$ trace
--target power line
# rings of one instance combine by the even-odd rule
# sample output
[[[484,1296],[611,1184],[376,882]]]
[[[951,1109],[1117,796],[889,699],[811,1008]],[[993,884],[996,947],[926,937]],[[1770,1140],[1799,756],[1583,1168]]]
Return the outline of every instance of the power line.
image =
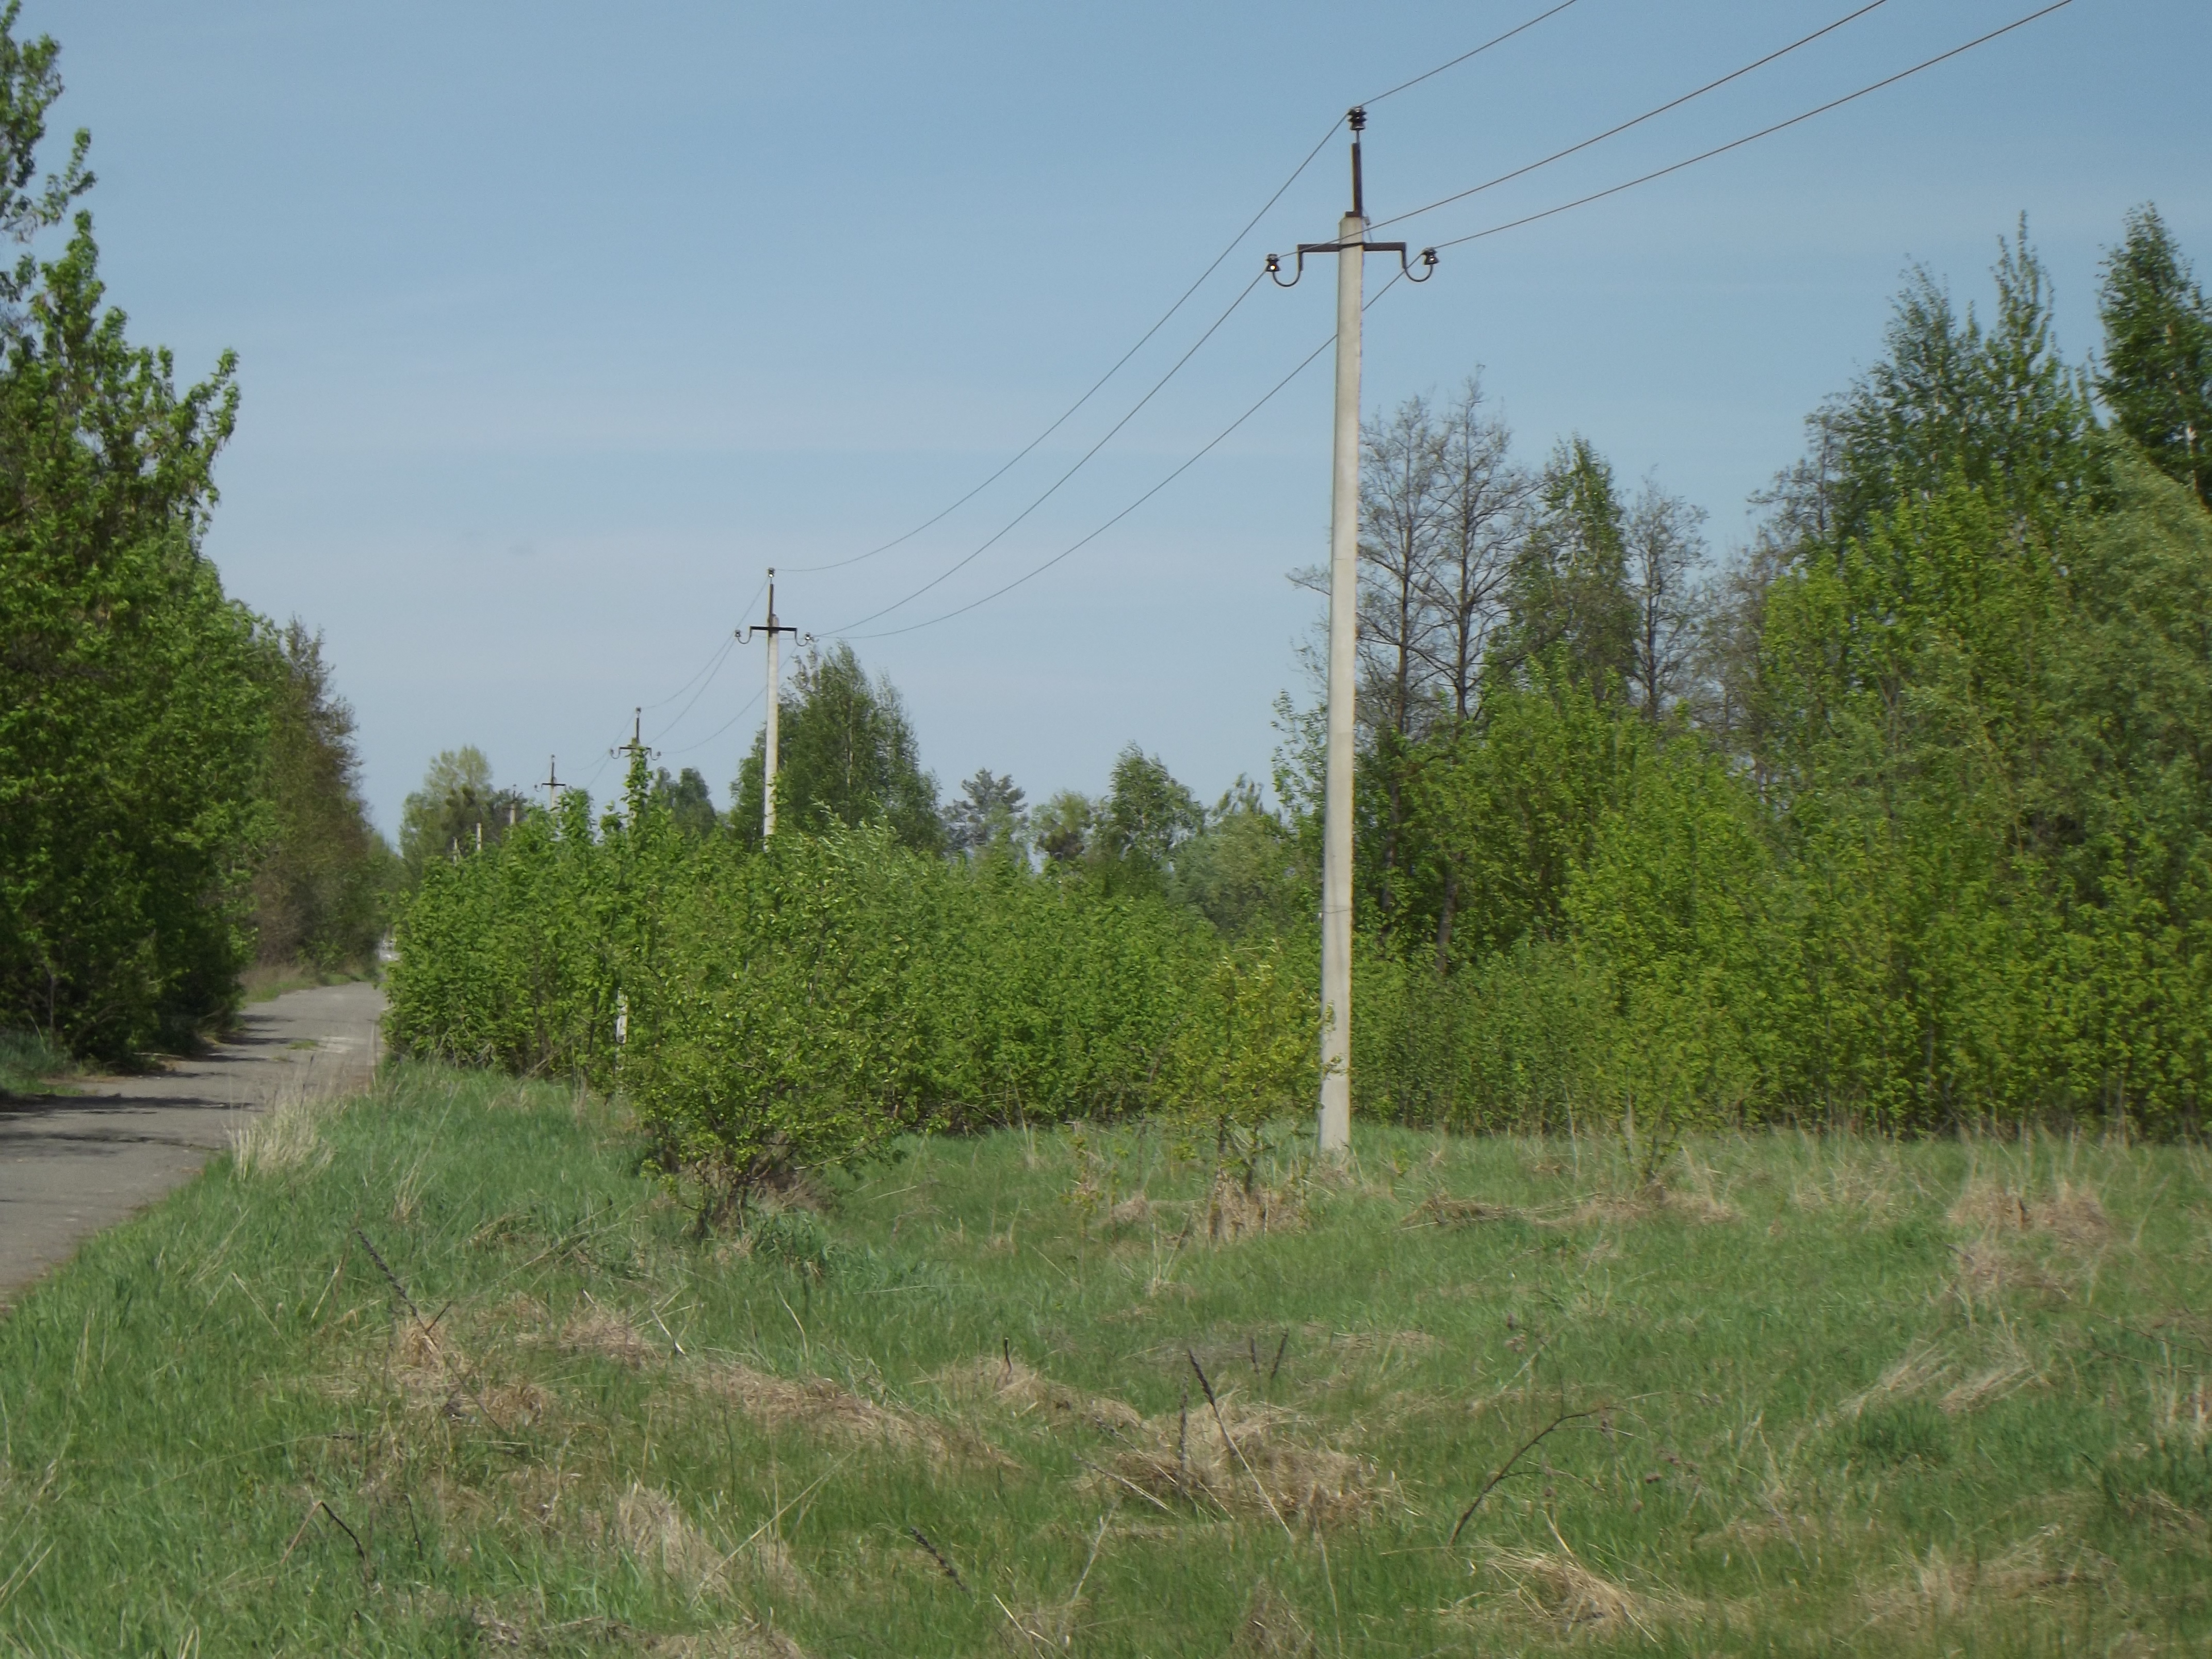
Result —
[[[1529,224],[1620,193],[1685,169],[1804,122],[1902,81],[2026,26],[2073,3],[2073,0],[2055,0],[2053,3],[1899,72],[1797,115],[1664,167],[1549,209],[1496,225],[1478,232],[1434,244],[1438,248],[1457,246]]]
[[[1567,148],[1478,185],[1370,226],[1370,232],[1494,188],[1571,155],[1680,106],[1770,64],[1876,9],[1888,0],[1873,0],[1853,11],[1797,40],[1690,92]]]
[[[958,608],[927,620],[892,629],[854,637],[863,640],[887,638],[927,628],[959,617],[1025,584],[1088,544],[1153,497],[1220,444],[1315,362],[1335,341],[1334,331],[1285,375],[1210,441],[1143,494],[1076,542],[1001,587]],[[1406,276],[1401,270],[1362,305],[1362,312],[1370,309]]]
[[[1577,0],[1560,0],[1559,3],[1475,47],[1364,101],[1364,106],[1371,106],[1482,54],[1569,8]]]
[[[989,477],[932,517],[900,535],[866,552],[845,559],[810,566],[786,566],[788,574],[815,574],[844,568],[890,550],[934,526],[1001,478],[1088,403],[1182,307],[1304,172],[1343,124],[1340,117],[1253,216],[1221,250],[1188,288],[1121,356],[1066,410]]]
[[[956,574],[1008,534],[1079,471],[1151,401],[1228,319],[1255,289],[1266,273],[1264,270],[1254,276],[1216,319],[1126,414],[1048,487],[988,538],[927,582],[876,611],[829,630],[839,634],[867,624],[919,598]]]
[[[757,691],[724,725],[708,736],[680,749],[665,751],[670,757],[693,752],[714,742],[736,725],[765,695],[765,686],[761,690]]]
[[[890,550],[933,526],[1000,479],[1083,408],[1179,311],[1283,197],[1332,139],[1345,120],[1340,117],[1240,230],[1226,243],[1199,276],[1124,354],[1071,405],[991,475],[933,516],[890,540],[848,558],[809,566],[786,566],[787,574],[815,574],[845,568]],[[1559,0],[1558,3],[1484,43],[1365,101],[1376,103],[1490,51],[1576,3],[1577,0]]]
[[[713,658],[704,678],[684,706],[656,735],[655,744],[664,738],[681,724],[715,679],[735,647],[737,637],[734,632]]]
[[[732,641],[726,639],[703,665],[667,697],[641,707],[640,712],[656,709],[673,702],[692,688],[703,675],[712,677],[731,648]],[[750,611],[752,605],[765,589],[766,582],[764,578],[763,583],[740,608],[739,615]],[[684,717],[680,714],[664,732],[670,730]]]

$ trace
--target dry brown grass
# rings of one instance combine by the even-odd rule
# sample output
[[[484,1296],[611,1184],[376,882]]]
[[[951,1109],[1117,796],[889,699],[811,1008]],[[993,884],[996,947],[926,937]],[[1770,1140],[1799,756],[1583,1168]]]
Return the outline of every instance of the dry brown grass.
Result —
[[[1696,1224],[1719,1224],[1740,1220],[1740,1211],[1709,1191],[1681,1190],[1654,1185],[1637,1189],[1594,1194],[1565,1206],[1538,1208],[1510,1206],[1434,1194],[1408,1214],[1405,1225],[1462,1226],[1496,1221],[1516,1221],[1544,1228],[1574,1228],[1592,1225],[1631,1224],[1666,1218]]]
[[[1294,1414],[1276,1407],[1246,1404],[1227,1391],[1220,1395],[1218,1416],[1204,1403],[1144,1420],[1139,1429],[1142,1443],[1116,1455],[1100,1477],[1108,1486],[1146,1499],[1164,1509],[1184,1504],[1228,1514],[1273,1516],[1285,1522],[1325,1529],[1353,1522],[1380,1506],[1402,1506],[1404,1501],[1395,1477],[1381,1473],[1367,1459],[1304,1438]]]
[[[2083,1251],[2097,1249],[2109,1241],[2113,1229],[2099,1195],[2093,1188],[2060,1176],[2049,1193],[2037,1195],[2006,1182],[1976,1174],[1950,1207],[1947,1218],[1954,1227],[1994,1235],[2010,1233],[2039,1233],[2068,1248]]]
[[[1013,1466],[1012,1460],[982,1442],[924,1416],[872,1398],[822,1376],[788,1377],[757,1370],[737,1361],[723,1361],[695,1368],[689,1375],[694,1386],[731,1403],[761,1426],[774,1431],[793,1430],[840,1442],[946,1461],[957,1460]]]
[[[1873,1622],[1911,1625],[1975,1620],[1997,1604],[2049,1601],[2055,1592],[2096,1586],[2110,1573],[2113,1564],[2094,1551],[2066,1542],[2062,1527],[2048,1525],[1987,1560],[1953,1558],[1939,1546],[1931,1546],[1924,1557],[1911,1559],[1898,1582],[1870,1592],[1866,1598],[1868,1617]]]
[[[1661,1620],[1685,1611],[1671,1599],[1640,1594],[1593,1571],[1560,1539],[1558,1553],[1490,1548],[1474,1565],[1478,1575],[1492,1575],[1504,1581],[1510,1597],[1505,1607],[1478,1605],[1471,1609],[1476,1616],[1538,1620],[1562,1634],[1602,1637],[1632,1631],[1647,1640],[1654,1639]]]
[[[933,1379],[952,1400],[965,1404],[981,1404],[1021,1417],[1031,1417],[1048,1428],[1057,1424],[1080,1421],[1107,1433],[1127,1434],[1142,1429],[1143,1418],[1133,1407],[1111,1396],[1092,1395],[1054,1382],[1019,1360],[1005,1355],[983,1357],[940,1372]]]
[[[647,1340],[627,1316],[617,1310],[593,1302],[570,1316],[552,1334],[553,1344],[562,1352],[600,1357],[635,1369],[663,1357],[662,1348]]]
[[[690,1595],[721,1595],[728,1589],[725,1571],[728,1558],[714,1546],[688,1521],[677,1502],[664,1491],[634,1483],[597,1520],[596,1530],[605,1542],[626,1553],[642,1567],[663,1575]]]
[[[1294,1607],[1264,1578],[1257,1582],[1237,1624],[1230,1652],[1237,1659],[1301,1659],[1321,1651],[1320,1643]]]
[[[1206,1204],[1206,1237],[1213,1243],[1225,1243],[1271,1232],[1297,1231],[1306,1224],[1306,1212],[1302,1195],[1294,1188],[1256,1183],[1249,1190],[1238,1182],[1224,1178],[1216,1182]]]

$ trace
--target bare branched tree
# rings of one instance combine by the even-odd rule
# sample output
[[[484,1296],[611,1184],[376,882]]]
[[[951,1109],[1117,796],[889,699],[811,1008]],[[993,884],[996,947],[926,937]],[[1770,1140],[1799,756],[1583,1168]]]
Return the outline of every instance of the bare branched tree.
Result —
[[[1690,690],[1699,643],[1698,623],[1706,598],[1698,575],[1705,554],[1703,533],[1705,510],[1662,489],[1654,480],[1647,479],[1624,518],[1623,532],[1627,583],[1637,613],[1630,695],[1646,720],[1660,720]]]
[[[1510,459],[1510,433],[1505,421],[1489,413],[1478,377],[1470,377],[1437,422],[1437,546],[1428,568],[1427,604],[1432,616],[1420,636],[1428,677],[1455,718],[1465,720],[1479,713],[1483,665],[1492,635],[1506,619],[1509,583],[1518,547],[1526,536],[1536,481]]]

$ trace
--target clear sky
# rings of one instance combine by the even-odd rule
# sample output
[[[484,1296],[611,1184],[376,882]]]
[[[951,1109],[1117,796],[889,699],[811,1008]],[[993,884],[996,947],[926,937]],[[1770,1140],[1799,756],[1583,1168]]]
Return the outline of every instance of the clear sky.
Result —
[[[27,1],[20,31],[63,41],[62,127],[92,129],[95,213],[112,298],[191,375],[236,348],[245,402],[209,547],[234,595],[321,629],[359,726],[371,805],[387,830],[433,752],[474,741],[505,783],[598,774],[637,703],[669,766],[698,765],[721,795],[757,723],[761,647],[738,647],[692,706],[672,697],[739,623],[770,562],[785,617],[825,636],[929,580],[1006,524],[1113,424],[1231,301],[1267,251],[1331,235],[1347,195],[1341,133],[1170,324],[1091,404],[988,490],[896,550],[836,572],[796,572],[868,550],[929,517],[1005,463],[1122,354],[1265,201],[1342,110],[1542,10],[1545,3],[1119,4],[302,3]],[[2093,349],[2097,265],[2131,206],[2150,199],[2212,277],[2205,87],[2212,10],[2203,0],[2081,0],[1925,75],[1673,178],[1448,252],[1431,284],[1393,291],[1369,313],[1364,404],[1370,411],[1480,370],[1532,461],[1570,431],[1709,508],[1717,551],[1744,534],[1746,496],[1798,451],[1802,416],[1872,357],[1902,272],[1916,260],[1978,299],[1999,239],[2023,212],[2056,280],[2063,349]],[[1268,764],[1271,700],[1301,684],[1292,654],[1318,604],[1284,579],[1326,551],[1329,380],[1325,356],[1229,440],[1114,528],[1019,590],[953,621],[855,645],[902,690],[946,793],[979,765],[1012,774],[1031,794],[1101,787],[1115,751],[1136,740],[1206,796]],[[1579,0],[1506,45],[1374,106],[1366,148],[1370,213],[1386,216],[1534,160],[1719,76],[1850,10],[1852,0]],[[1892,0],[1779,63],[1553,167],[1388,232],[1420,243],[1459,236],[1636,176],[1848,92],[2033,9],[2034,0]],[[854,635],[940,615],[1057,554],[1180,465],[1329,333],[1328,271],[1287,292],[1255,289],[1185,368],[1061,492],[933,592]]]

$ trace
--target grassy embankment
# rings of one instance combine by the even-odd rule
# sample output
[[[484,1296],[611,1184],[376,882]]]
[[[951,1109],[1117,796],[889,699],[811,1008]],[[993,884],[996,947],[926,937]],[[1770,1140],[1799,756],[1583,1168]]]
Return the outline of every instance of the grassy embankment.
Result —
[[[0,1099],[70,1091],[63,1080],[76,1069],[71,1057],[38,1032],[0,1030]]]
[[[103,1237],[0,1321],[0,1646],[39,1655],[266,1653],[1402,1654],[1550,1650],[1885,1653],[2152,1652],[2212,1637],[2212,1163],[2197,1149],[1750,1139],[1704,1142],[1671,1166],[1665,1199],[1635,1191],[1610,1150],[1364,1130],[1355,1170],[1277,1196],[1279,1231],[1211,1240],[1202,1170],[1152,1135],[1043,1133],[931,1143],[738,1242],[694,1242],[588,1102],[488,1077],[403,1069],[343,1111],[292,1105],[263,1120],[245,1150],[142,1218]]]

